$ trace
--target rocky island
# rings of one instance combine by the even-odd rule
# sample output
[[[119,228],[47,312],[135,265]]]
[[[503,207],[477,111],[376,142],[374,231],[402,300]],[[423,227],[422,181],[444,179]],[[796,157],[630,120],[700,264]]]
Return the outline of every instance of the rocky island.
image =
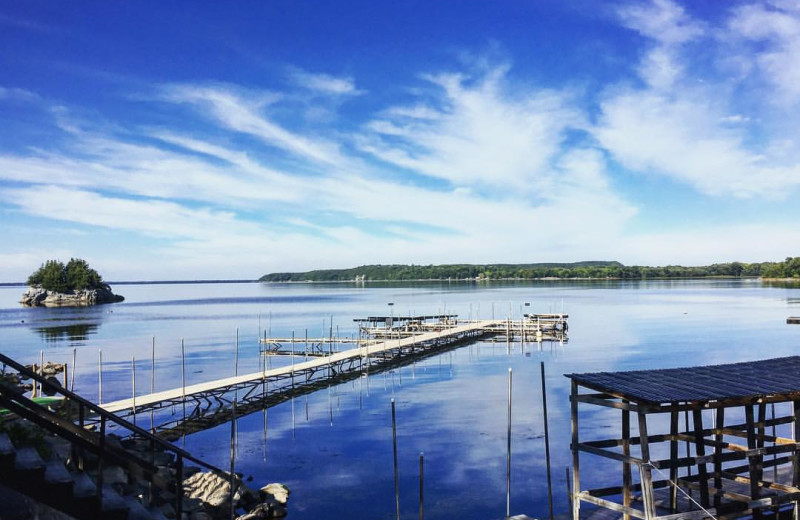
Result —
[[[39,269],[29,276],[27,282],[29,287],[21,297],[20,303],[25,306],[63,307],[68,306],[87,306],[105,303],[111,303],[123,301],[124,297],[113,293],[109,285],[105,283],[99,273],[90,267],[87,262],[81,259],[72,258],[66,265],[57,260],[50,260],[44,263]]]

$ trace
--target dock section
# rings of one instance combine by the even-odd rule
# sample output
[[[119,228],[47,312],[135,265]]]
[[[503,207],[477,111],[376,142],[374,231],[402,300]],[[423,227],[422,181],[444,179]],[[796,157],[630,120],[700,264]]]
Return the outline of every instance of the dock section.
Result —
[[[361,331],[358,339],[334,338],[264,338],[260,339],[262,356],[289,355],[291,364],[271,369],[265,360],[259,371],[129,398],[102,404],[103,409],[124,417],[156,412],[168,408],[172,410],[165,421],[151,427],[164,438],[173,439],[185,434],[226,422],[232,417],[234,398],[240,414],[267,408],[296,396],[312,392],[332,384],[372,374],[444,351],[470,341],[503,335],[509,340],[513,337],[565,340],[566,315],[554,315],[543,322],[550,324],[544,328],[532,318],[516,322],[512,320],[475,320],[459,322],[456,317],[427,317],[423,320],[384,320],[380,326],[375,325]],[[298,348],[298,343],[304,344],[303,349]]]

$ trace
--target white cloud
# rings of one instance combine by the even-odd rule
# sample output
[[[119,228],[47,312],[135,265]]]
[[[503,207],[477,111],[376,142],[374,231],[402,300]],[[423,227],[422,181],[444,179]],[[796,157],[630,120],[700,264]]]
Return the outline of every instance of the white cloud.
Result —
[[[0,87],[0,100],[24,101],[25,102],[39,101],[40,97],[35,93],[28,90],[17,88]]]
[[[800,164],[797,157],[774,155],[775,146],[762,136],[755,138],[763,129],[762,114],[752,117],[737,106],[738,99],[735,95],[741,76],[727,76],[719,71],[703,71],[703,83],[683,63],[691,63],[690,56],[702,45],[707,52],[714,42],[706,37],[708,28],[689,18],[682,8],[671,2],[656,1],[645,5],[634,5],[621,9],[620,14],[625,23],[653,40],[654,45],[642,58],[638,70],[646,87],[619,86],[607,90],[600,102],[600,114],[593,133],[601,144],[626,168],[648,174],[663,175],[686,184],[703,193],[714,196],[755,197],[786,197],[788,190],[800,184]],[[742,11],[752,14],[743,17],[760,28],[738,29],[744,33],[773,35],[778,21],[758,21],[749,8],[738,11],[737,18],[743,18]],[[711,50],[722,53],[731,49],[716,48]],[[791,32],[790,27],[784,27],[783,32]]]
[[[197,105],[205,110],[217,121],[229,129],[259,138],[265,143],[283,150],[303,159],[326,165],[341,165],[344,161],[336,143],[320,138],[311,138],[291,132],[270,120],[259,111],[264,109],[263,99],[249,101],[231,90],[218,87],[205,87],[193,85],[175,85],[164,90],[164,99],[177,103],[186,103]]]
[[[711,195],[730,195],[741,197],[786,195],[786,189],[800,184],[800,165],[794,164],[787,165],[773,164],[768,157],[749,151],[744,143],[744,135],[736,129],[720,123],[725,119],[701,93],[697,96],[665,97],[649,91],[627,91],[611,97],[602,104],[602,118],[594,133],[601,144],[607,149],[628,169],[665,175],[690,185],[702,192]]]
[[[704,31],[704,24],[689,17],[681,6],[675,2],[668,0],[652,0],[647,2],[634,2],[621,6],[618,12],[620,19],[624,25],[639,32],[644,36],[666,45],[685,43],[702,35]]]
[[[299,86],[309,90],[328,95],[343,96],[361,95],[366,92],[356,88],[355,81],[352,77],[338,77],[326,74],[318,73],[311,73],[294,67],[290,72],[290,79]]]
[[[800,101],[800,28],[797,5],[786,2],[775,2],[770,6],[757,4],[740,6],[734,12],[729,24],[730,30],[738,36],[764,45],[765,49],[753,49],[759,70],[765,74],[765,79],[774,85],[786,99],[795,103]]]
[[[443,74],[427,76],[427,80],[439,87],[438,108],[418,104],[390,108],[383,112],[383,118],[371,121],[357,141],[359,148],[386,162],[432,177],[448,181],[457,187],[476,186],[499,192],[520,190],[546,197],[554,184],[552,164],[560,152],[567,130],[579,128],[584,124],[580,112],[571,107],[568,95],[531,86],[508,85],[505,75],[507,66],[491,69],[484,77],[472,78],[457,74]]]

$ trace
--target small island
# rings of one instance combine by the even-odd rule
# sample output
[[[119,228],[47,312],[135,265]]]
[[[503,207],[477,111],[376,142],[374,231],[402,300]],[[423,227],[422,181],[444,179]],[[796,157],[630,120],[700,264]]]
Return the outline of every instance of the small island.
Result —
[[[20,303],[25,306],[34,307],[80,307],[106,303],[120,302],[124,300],[123,296],[114,294],[109,285],[104,282],[100,274],[89,266],[85,260],[73,258],[65,265],[57,260],[49,260],[41,265],[39,269],[29,276],[27,281],[29,288],[22,296]]]

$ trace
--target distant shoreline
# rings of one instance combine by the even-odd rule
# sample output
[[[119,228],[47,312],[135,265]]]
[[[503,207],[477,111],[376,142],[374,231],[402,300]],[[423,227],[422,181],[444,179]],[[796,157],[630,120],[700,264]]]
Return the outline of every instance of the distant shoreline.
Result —
[[[766,278],[754,276],[708,276],[706,277],[673,277],[633,279],[615,278],[568,278],[554,277],[532,278],[497,278],[487,279],[465,278],[454,279],[442,278],[420,279],[397,280],[383,279],[357,281],[353,280],[313,280],[291,281],[262,281],[255,279],[246,280],[242,279],[222,280],[171,280],[149,281],[119,281],[109,282],[109,285],[178,285],[201,284],[248,284],[252,283],[275,284],[356,284],[395,283],[444,282],[462,282],[487,283],[509,281],[548,282],[559,281],[567,282],[584,281],[635,281],[658,280],[709,280],[716,279],[739,280],[760,280],[764,282],[781,282],[786,283],[795,282],[800,284],[800,278]],[[0,287],[27,287],[26,282],[0,282]]]
[[[110,285],[164,285],[187,284],[200,284],[243,283],[257,283],[260,281],[255,279],[249,280],[240,280],[172,280],[150,281],[118,281],[106,282]],[[24,287],[29,285],[24,282],[0,282],[0,287]]]

